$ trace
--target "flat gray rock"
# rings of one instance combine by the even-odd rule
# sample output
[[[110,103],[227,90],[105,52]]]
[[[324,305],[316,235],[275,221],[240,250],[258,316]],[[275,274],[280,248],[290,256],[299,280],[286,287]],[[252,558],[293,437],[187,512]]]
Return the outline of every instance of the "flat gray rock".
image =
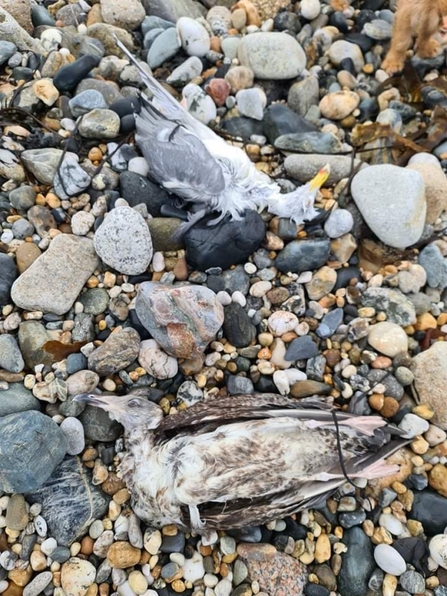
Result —
[[[94,244],[97,253],[104,262],[121,273],[129,275],[137,275],[145,272],[150,263],[153,254],[152,241],[148,226],[142,216],[135,210],[130,207],[124,206],[112,209],[95,233]]]
[[[11,296],[14,303],[21,308],[31,311],[39,310],[45,313],[65,314],[72,306],[84,285],[99,263],[92,241],[88,238],[65,234],[60,234],[53,239],[49,247],[15,282],[12,287]]]
[[[360,160],[356,159],[353,163],[350,156],[329,155],[312,153],[313,154],[295,155],[291,155],[286,158],[284,164],[287,174],[303,183],[310,181],[313,177],[317,175],[318,171],[326,165],[330,165],[330,175],[325,185],[337,184],[341,179],[349,177],[352,168],[360,164]]]
[[[111,334],[100,347],[91,352],[88,358],[89,368],[101,376],[109,375],[124,369],[135,361],[138,356],[140,345],[140,337],[138,333],[135,329],[128,327]]]
[[[238,58],[241,65],[250,67],[253,71],[256,79],[283,80],[297,77],[306,66],[306,57],[304,51],[295,38],[285,33],[271,32],[262,32],[243,37],[238,47]]]
[[[67,441],[64,434],[53,420],[49,417],[33,410],[29,410],[0,418],[0,490],[10,493],[26,493],[40,488],[47,480],[66,454],[67,446]]]
[[[92,485],[91,474],[82,464],[81,460],[77,457],[67,457],[57,468],[45,484],[38,490],[27,495],[27,502],[42,504],[42,514],[48,525],[49,533],[57,542],[59,546],[69,546],[78,538],[82,537],[91,523],[97,519],[101,519],[107,512],[109,499],[101,489]]]
[[[414,304],[400,290],[391,288],[371,287],[363,292],[362,299],[362,305],[366,307],[373,307],[378,312],[382,311],[386,313],[388,322],[397,324],[403,327],[413,325],[416,321],[416,314]]]
[[[36,149],[26,150],[21,153],[21,159],[27,169],[36,177],[38,181],[44,184],[52,185],[56,171],[62,156],[63,150],[52,148],[45,148],[43,149]]]
[[[79,164],[79,158],[75,153],[67,152],[58,171],[56,173],[54,179],[54,192],[62,199],[67,199],[72,196],[79,194],[89,187],[91,182],[91,178],[83,169]]]
[[[367,224],[380,240],[390,246],[402,249],[412,245],[420,239],[423,232],[427,209],[425,197],[425,190],[423,178],[419,173],[413,170],[387,164],[380,164],[365,168],[356,174],[352,181],[351,192],[355,202]]]

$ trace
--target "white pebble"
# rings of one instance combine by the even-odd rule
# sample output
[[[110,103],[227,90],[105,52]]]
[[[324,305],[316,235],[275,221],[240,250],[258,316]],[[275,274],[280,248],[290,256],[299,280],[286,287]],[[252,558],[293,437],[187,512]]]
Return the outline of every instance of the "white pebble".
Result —
[[[39,515],[34,518],[34,524],[36,531],[37,534],[42,537],[46,537],[48,529],[47,524],[44,518],[40,515]]]
[[[433,560],[440,566],[445,569],[447,569],[447,534],[440,534],[433,537],[429,545],[430,555]]]
[[[41,550],[46,556],[50,556],[57,546],[57,542],[54,537],[49,537],[41,543]]]
[[[128,171],[133,172],[145,177],[149,174],[149,167],[144,157],[135,157],[130,159],[128,163]]]
[[[165,262],[164,257],[162,252],[158,251],[154,253],[152,261],[152,265],[154,272],[160,272],[164,270],[165,268]]]
[[[320,14],[321,8],[319,0],[302,0],[300,4],[300,10],[301,14],[304,18],[308,20],[312,20],[316,18]]]
[[[193,583],[204,577],[205,573],[203,562],[203,557],[198,551],[194,551],[192,558],[186,560],[183,566],[183,576],[184,580]]]
[[[382,513],[379,518],[379,525],[387,530],[392,534],[396,536],[401,535],[404,531],[404,527],[402,523],[395,516],[391,514]]]
[[[67,452],[70,455],[77,455],[81,453],[85,446],[84,428],[80,420],[74,417],[68,417],[61,423],[60,427],[66,436],[68,445]]]
[[[94,216],[89,212],[83,211],[79,211],[72,216],[71,222],[71,226],[73,234],[79,236],[85,236],[89,231],[93,225],[95,221]]]
[[[406,563],[402,556],[392,546],[385,544],[378,544],[374,550],[374,558],[378,566],[386,573],[396,576],[402,575],[406,570]]]
[[[299,322],[297,316],[291,312],[279,310],[275,312],[269,317],[267,322],[269,329],[273,335],[280,337],[284,334],[289,332],[295,329]]]
[[[232,300],[231,301],[231,296],[225,291],[219,291],[216,296],[217,296],[218,301],[224,306],[231,304]]]
[[[430,425],[427,421],[412,413],[407,413],[403,418],[399,424],[398,427],[405,432],[404,438],[413,438],[424,433],[428,430]]]
[[[207,31],[204,26],[197,21],[189,17],[180,17],[177,22],[177,30],[183,50],[190,56],[203,57],[210,49],[210,39]]]
[[[253,284],[250,289],[250,295],[254,296],[255,297],[263,297],[272,287],[272,286],[271,282],[265,281],[260,281]]]
[[[237,290],[238,291],[233,292],[231,296],[233,302],[238,303],[240,306],[245,307],[246,305],[246,298],[243,293]]]
[[[251,275],[255,273],[256,273],[257,269],[256,265],[255,265],[252,263],[249,262],[244,265],[244,269],[247,274]]]
[[[273,381],[281,395],[287,395],[290,391],[290,385],[289,380],[287,376],[283,370],[276,370],[273,375]]]

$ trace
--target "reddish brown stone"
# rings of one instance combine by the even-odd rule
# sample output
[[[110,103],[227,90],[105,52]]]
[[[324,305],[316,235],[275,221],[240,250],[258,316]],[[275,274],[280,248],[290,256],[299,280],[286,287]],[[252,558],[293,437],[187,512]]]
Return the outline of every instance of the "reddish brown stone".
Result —
[[[225,105],[226,100],[230,93],[230,86],[228,82],[224,79],[219,78],[215,78],[211,80],[206,89],[207,93],[211,96],[213,100],[218,107]]]

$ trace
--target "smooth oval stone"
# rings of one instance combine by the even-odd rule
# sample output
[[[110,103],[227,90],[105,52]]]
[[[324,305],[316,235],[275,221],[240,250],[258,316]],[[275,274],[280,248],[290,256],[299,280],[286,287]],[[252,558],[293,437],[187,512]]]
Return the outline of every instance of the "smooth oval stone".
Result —
[[[215,218],[215,214],[206,217],[192,227],[184,236],[184,240],[186,251],[186,259],[191,267],[200,271],[205,271],[212,267],[220,267],[226,269],[233,265],[246,262],[247,258],[257,250],[264,240],[265,230],[265,225],[259,214],[253,210],[247,210],[239,221],[232,221],[224,220],[212,227],[207,225],[209,221]]]
[[[397,576],[402,575],[406,570],[406,563],[402,556],[392,546],[385,544],[380,544],[375,547],[374,554],[374,558],[378,566],[386,573]]]
[[[251,321],[245,310],[238,303],[233,303],[224,308],[224,330],[225,336],[233,346],[240,348],[247,347],[256,337],[256,328]]]
[[[424,182],[422,176],[416,171],[387,164],[371,165],[363,169],[354,176],[351,186],[352,195],[356,204],[368,225],[381,241],[390,246],[402,249],[412,245],[420,239],[423,232],[427,207],[425,199]]]
[[[181,358],[192,358],[200,356],[223,324],[224,316],[223,308],[217,299],[216,294],[207,288],[199,286],[187,286],[175,287],[153,282],[140,283],[135,305],[135,310],[142,324],[159,344],[169,355]]]
[[[294,272],[298,273],[315,269],[320,267],[327,263],[330,252],[330,243],[329,239],[324,238],[322,239],[315,239],[295,240],[291,242],[278,254],[274,265],[281,271],[285,273],[290,272]]]
[[[359,527],[355,527],[344,532],[343,542],[348,546],[348,551],[342,555],[343,560],[342,565],[338,579],[338,590],[342,596],[364,596],[368,591],[368,581],[375,567],[373,555],[373,546],[368,536]],[[363,554],[359,558],[359,553]]]
[[[90,55],[85,55],[80,58],[71,64],[63,67],[57,72],[53,79],[53,82],[55,86],[61,93],[70,92],[84,79],[85,79],[92,69],[98,65],[100,60],[98,56]]]
[[[255,77],[260,79],[277,80],[290,79],[298,76],[305,67],[306,63],[306,59],[304,51],[298,42],[291,36],[285,33],[269,32],[261,32],[254,35],[248,35],[243,37],[238,47],[238,56],[240,63],[244,66],[248,66],[253,70]]]
[[[0,489],[9,493],[26,493],[40,488],[47,480],[66,454],[67,448],[67,441],[64,434],[51,418],[33,410],[29,410],[0,418],[0,451],[2,455],[0,459]]]

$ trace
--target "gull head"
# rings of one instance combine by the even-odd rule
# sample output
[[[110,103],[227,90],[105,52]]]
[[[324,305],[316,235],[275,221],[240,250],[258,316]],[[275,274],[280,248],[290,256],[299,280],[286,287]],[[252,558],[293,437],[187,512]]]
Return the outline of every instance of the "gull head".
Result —
[[[90,394],[86,393],[77,395],[73,400],[87,405],[100,408],[108,412],[109,416],[124,426],[126,434],[139,428],[149,430],[157,428],[163,417],[162,409],[152,402],[140,396],[131,394],[124,396]]]

